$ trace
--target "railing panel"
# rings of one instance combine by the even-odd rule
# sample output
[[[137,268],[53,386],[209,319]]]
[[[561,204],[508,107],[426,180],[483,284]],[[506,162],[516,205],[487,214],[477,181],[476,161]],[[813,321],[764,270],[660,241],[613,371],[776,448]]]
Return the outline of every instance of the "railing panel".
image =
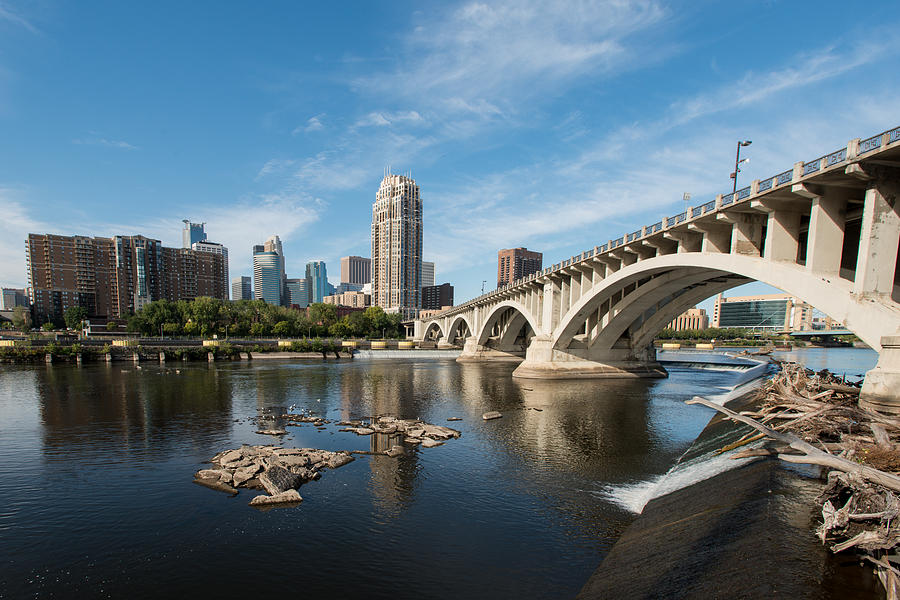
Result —
[[[889,143],[893,143],[899,140],[900,140],[900,127],[898,127],[888,132],[889,134]]]
[[[867,139],[860,142],[859,154],[861,155],[880,148],[882,139],[882,135],[878,135]]]
[[[823,156],[812,161],[804,163],[802,172],[804,176],[819,171],[821,163]]]
[[[737,191],[737,199],[742,200],[748,198],[751,194],[751,186],[746,187],[741,189]]]
[[[724,206],[731,205],[734,201],[734,195],[732,194],[726,194],[728,195],[723,195],[722,202],[722,206]]]
[[[793,170],[788,170],[776,176],[776,187],[792,181],[793,177]]]
[[[826,168],[842,162],[846,159],[847,149],[843,148],[826,156]]]

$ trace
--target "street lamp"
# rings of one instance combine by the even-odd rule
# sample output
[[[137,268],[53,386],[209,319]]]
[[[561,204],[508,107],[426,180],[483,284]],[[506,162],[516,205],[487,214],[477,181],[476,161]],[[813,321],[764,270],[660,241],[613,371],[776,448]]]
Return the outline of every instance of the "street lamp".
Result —
[[[736,193],[737,187],[737,174],[740,172],[739,165],[744,162],[749,162],[750,158],[746,158],[742,160],[740,158],[740,151],[741,147],[745,147],[751,145],[753,141],[747,140],[743,141],[738,141],[736,154],[735,169],[731,176],[734,181],[733,193]]]

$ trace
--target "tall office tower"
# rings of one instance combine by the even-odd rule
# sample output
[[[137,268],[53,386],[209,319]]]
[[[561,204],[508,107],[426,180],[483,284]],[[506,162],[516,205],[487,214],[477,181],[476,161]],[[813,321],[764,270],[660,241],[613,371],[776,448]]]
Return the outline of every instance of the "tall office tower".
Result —
[[[285,288],[284,261],[281,252],[281,243],[277,236],[273,236],[262,245],[254,245],[253,250],[253,289],[255,299],[261,299],[271,304],[282,305],[285,299]]]
[[[444,283],[440,285],[428,286],[423,286],[422,291],[422,309],[427,310],[438,310],[446,307],[453,306],[454,288],[448,283]]]
[[[341,276],[340,283],[361,284],[369,283],[371,280],[371,259],[357,256],[341,257]]]
[[[242,276],[231,279],[232,287],[231,293],[232,295],[232,300],[236,301],[241,300],[249,300],[253,299],[252,290],[251,277],[247,276]]]
[[[541,270],[542,266],[542,254],[538,252],[528,251],[527,248],[515,248],[513,249],[503,249],[498,252],[498,271],[497,286],[499,287],[510,283],[520,278],[525,277]]]
[[[174,301],[205,296],[227,299],[228,292],[223,255],[180,248],[164,248],[160,241],[140,236],[118,236],[107,238],[29,234],[26,249],[26,259],[35,320],[38,324],[50,320],[59,322],[69,307],[82,306],[91,317],[121,318],[140,309],[149,302],[162,299]]]
[[[324,261],[312,261],[307,263],[306,268],[306,278],[309,284],[310,303],[322,303],[325,296],[329,294],[329,285],[327,279],[326,265]]]
[[[30,304],[26,289],[6,288],[0,288],[0,310],[11,311],[16,307],[20,306],[29,308]]]
[[[191,245],[191,249],[200,252],[216,254],[223,256],[223,265],[224,269],[222,275],[225,281],[229,281],[229,269],[228,250],[223,244],[212,242],[204,241],[195,242]]]
[[[390,312],[399,312],[404,319],[415,318],[421,305],[422,251],[422,206],[419,188],[414,180],[407,176],[388,174],[382,180],[373,205],[371,238],[372,244],[372,273],[373,293],[372,304],[381,307]]]
[[[422,265],[421,288],[435,286],[435,262],[422,261]]]
[[[306,308],[309,304],[310,293],[309,290],[309,281],[305,278],[291,278],[286,280],[286,287],[289,300],[289,305],[295,305],[301,308]]]
[[[205,223],[192,223],[187,219],[183,220],[184,226],[182,233],[182,247],[187,249],[192,248],[194,243],[206,241],[207,237],[204,229]]]

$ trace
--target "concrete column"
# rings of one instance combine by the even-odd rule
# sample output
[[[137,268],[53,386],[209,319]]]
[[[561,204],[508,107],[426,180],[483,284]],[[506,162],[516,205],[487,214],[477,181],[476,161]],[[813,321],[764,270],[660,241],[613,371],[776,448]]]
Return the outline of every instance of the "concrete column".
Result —
[[[572,278],[563,276],[560,283],[560,302],[559,311],[560,317],[567,312],[571,305],[571,298]]]
[[[165,363],[166,361],[165,353],[164,351],[160,351],[159,354],[159,362],[161,363]]]
[[[560,289],[559,282],[551,278],[544,284],[543,301],[541,324],[541,334],[552,335],[556,325],[559,321],[560,315]]]
[[[866,193],[861,226],[861,234],[854,286],[854,293],[859,294],[876,294],[890,297],[893,289],[894,277],[898,251],[898,230],[900,230],[900,219],[895,202],[900,194],[900,183],[879,181],[872,183]]]
[[[731,246],[731,253],[757,257],[761,255],[762,243],[762,223],[760,217],[753,215],[745,214],[735,215],[735,220],[732,227]]]
[[[900,414],[900,334],[881,337],[881,344],[882,348],[876,367],[866,373],[860,395],[859,404],[862,408],[893,414]]]
[[[825,195],[812,198],[806,257],[806,270],[828,276],[835,276],[839,274],[840,268],[845,220],[844,212],[846,204],[845,198],[838,194],[831,188],[827,188]]]
[[[212,352],[208,352],[208,362],[213,362],[215,359],[215,354]]]
[[[799,233],[801,216],[799,212],[776,210],[769,213],[766,233],[764,257],[770,260],[796,262],[799,248]]]

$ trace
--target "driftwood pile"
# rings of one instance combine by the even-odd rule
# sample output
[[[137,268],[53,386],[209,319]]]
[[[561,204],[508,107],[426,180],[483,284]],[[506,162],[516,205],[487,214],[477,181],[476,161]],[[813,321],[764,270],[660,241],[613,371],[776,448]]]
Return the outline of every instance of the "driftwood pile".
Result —
[[[303,501],[296,489],[306,482],[319,479],[323,470],[337,468],[355,460],[348,452],[333,452],[308,448],[283,448],[279,446],[244,445],[239,448],[220,452],[211,459],[212,468],[199,470],[195,475],[195,483],[236,495],[239,488],[263,489],[269,494],[257,496],[251,500],[250,505],[295,504]]]
[[[688,402],[712,407],[734,420],[747,424],[759,432],[721,449],[727,451],[763,438],[775,441],[765,446],[736,452],[732,457],[775,456],[788,462],[819,465],[828,469],[828,487],[820,497],[823,521],[817,531],[818,537],[836,553],[853,549],[873,564],[890,600],[900,599],[900,558],[897,554],[900,538],[900,420],[858,407],[859,387],[851,385],[825,371],[814,373],[795,363],[783,363],[781,371],[761,390],[762,400],[758,411],[737,413],[698,396]]]

